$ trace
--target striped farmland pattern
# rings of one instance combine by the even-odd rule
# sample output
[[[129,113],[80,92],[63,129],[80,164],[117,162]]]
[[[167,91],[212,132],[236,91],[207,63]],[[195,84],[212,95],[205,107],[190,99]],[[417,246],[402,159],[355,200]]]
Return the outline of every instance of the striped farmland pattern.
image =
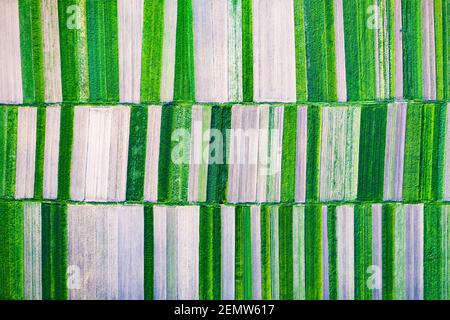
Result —
[[[60,300],[111,299],[280,299],[313,300],[450,299],[450,13],[450,0],[0,0],[0,172],[0,299]]]

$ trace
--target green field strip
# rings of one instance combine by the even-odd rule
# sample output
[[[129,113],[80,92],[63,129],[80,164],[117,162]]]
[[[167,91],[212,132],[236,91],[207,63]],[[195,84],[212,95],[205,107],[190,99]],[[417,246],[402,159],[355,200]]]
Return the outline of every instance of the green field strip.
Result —
[[[144,300],[154,300],[154,223],[154,209],[153,205],[145,205],[144,208]]]
[[[286,105],[283,109],[284,114],[283,119],[282,157],[281,172],[281,202],[295,202],[296,178],[296,161],[297,127],[297,106],[291,105]]]
[[[64,300],[68,298],[67,276],[68,258],[68,240],[67,209],[67,205],[51,204],[43,203],[42,206],[42,294],[43,300]]]
[[[15,192],[16,166],[17,131],[18,111],[18,107],[2,107],[0,110],[0,199],[14,198]]]
[[[337,265],[338,263],[337,240],[337,223],[336,206],[332,205],[327,208],[327,221],[328,249],[328,267],[329,289],[329,300],[338,300],[338,284],[339,286],[338,269]]]
[[[387,105],[381,105],[379,106],[363,107],[361,110],[360,137],[358,175],[358,200],[377,201],[383,201],[384,179],[385,149],[386,141]]]
[[[376,75],[375,36],[376,28],[368,28],[368,8],[375,2],[372,0],[343,0],[345,45],[346,59],[346,69],[347,89],[348,99],[356,101],[365,100],[372,100],[376,99]]]
[[[428,104],[408,104],[405,145],[404,172],[403,191],[403,200],[408,201],[435,200],[438,194],[439,164],[438,160],[439,152],[439,144],[440,126],[445,115],[441,110],[440,105]]]
[[[354,229],[354,258],[355,264],[354,268],[355,272],[355,300],[372,300],[372,290],[368,286],[371,274],[367,272],[372,265],[372,204],[366,204],[364,205],[359,205],[355,206]]]
[[[307,112],[307,158],[306,181],[306,198],[307,202],[311,202],[318,201],[319,197],[320,183],[319,185],[320,169],[321,139],[321,127],[322,123],[321,114],[321,109],[317,106],[309,106]]]
[[[249,102],[253,101],[254,88],[253,87],[253,63],[254,65],[253,56],[253,41],[252,4],[252,0],[242,0],[242,73],[243,81],[242,79],[243,91],[243,101]],[[233,6],[240,0],[232,0]]]
[[[118,40],[118,34],[117,1],[101,0],[86,0],[87,34],[88,53],[89,75],[89,83],[90,101],[106,101],[110,102],[119,101],[119,73]]]
[[[63,99],[67,102],[72,102],[87,101],[89,97],[89,86],[87,37],[86,32],[86,0],[60,0],[58,3],[58,10],[61,62],[61,75]]]
[[[200,238],[199,253],[200,257],[199,274],[199,296],[200,300],[221,300],[221,210],[219,206],[208,207],[202,206],[200,209]]]
[[[305,270],[306,274],[305,279],[306,300],[318,300],[322,299],[322,205],[307,205],[305,212]]]
[[[138,106],[131,107],[130,126],[130,130],[128,152],[128,158],[127,181],[126,196],[127,200],[138,201],[142,201],[144,197],[145,168],[147,145],[147,134],[148,114],[148,110],[146,107]]]
[[[394,292],[394,272],[395,250],[395,204],[384,204],[382,208],[382,296],[383,300],[393,300],[395,295]]]
[[[163,202],[172,201],[176,201],[180,202],[187,201],[189,171],[190,143],[183,134],[191,132],[191,106],[167,106],[162,108],[160,146],[160,150],[158,184],[158,200]],[[178,129],[177,134],[174,132]],[[175,157],[177,159],[175,164]]]
[[[164,1],[152,0],[144,0],[144,20],[142,46],[142,62],[141,85],[141,102],[160,101],[160,94],[162,67],[163,44],[164,26]]]
[[[447,19],[443,19],[442,25],[444,42],[443,45],[443,52],[442,54],[444,58],[443,65],[443,74],[444,90],[443,99],[449,102],[450,98],[450,21]],[[443,0],[442,7],[442,17],[450,17],[450,0]],[[434,9],[439,11],[439,8]]]
[[[449,107],[445,104],[440,105],[440,112],[439,135],[439,140],[437,166],[437,191],[436,189],[437,195],[437,199],[444,199],[445,177],[445,172],[447,167],[446,160],[446,133],[448,129],[447,126],[448,117],[450,116]]]
[[[404,92],[404,97],[407,99],[423,99],[423,85],[422,52],[422,1],[418,1],[402,0],[402,29],[403,51],[403,70]]]
[[[24,299],[24,224],[23,203],[19,202],[5,202],[0,204],[0,262],[0,300],[20,300]]]
[[[227,138],[227,130],[231,130],[231,106],[213,106],[211,110],[211,134],[209,156],[209,160],[206,195],[206,201],[208,202],[221,203],[225,201],[226,197],[228,173],[228,166],[227,162],[228,156],[229,142]]]
[[[251,216],[250,207],[237,206],[235,210],[236,217],[235,224],[235,300],[252,300],[252,263],[251,240]]]
[[[445,11],[445,5],[446,0],[434,0],[434,19],[435,41],[436,63],[436,96],[437,100],[444,100],[445,96],[444,68],[446,56],[444,54],[444,43],[449,41],[445,37],[444,39],[445,32],[444,28],[445,24],[445,18],[446,16],[448,21],[448,15],[444,15]]]
[[[269,206],[261,206],[261,220],[260,224],[261,228],[261,277],[262,285],[261,283],[262,299],[265,300],[272,300],[271,273],[271,210]]]
[[[442,259],[442,215],[440,206],[432,205],[426,205],[424,211],[424,300],[437,300],[442,299],[441,285],[443,280]]]
[[[279,206],[270,206],[270,224],[271,225],[270,232],[270,244],[271,242],[270,251],[270,261],[271,283],[271,294],[272,292],[271,300],[280,300],[280,255],[279,230]]]
[[[294,300],[305,300],[305,206],[299,206],[299,207],[293,206],[293,253],[294,257],[293,261],[294,273]]]
[[[42,107],[38,107],[37,110],[36,145],[35,171],[34,192],[34,199],[43,199],[43,185],[44,175],[45,143],[46,119],[46,108]]]
[[[21,49],[22,71],[23,103],[44,102],[44,93],[45,89],[44,76],[44,67],[42,41],[42,33],[41,10],[40,0],[19,0],[20,39]]]
[[[293,262],[293,210],[292,206],[279,206],[279,263],[280,285],[280,300],[292,300],[294,297],[293,287],[294,283],[293,274],[294,269]]]
[[[307,83],[307,61],[306,50],[305,17],[305,11],[304,0],[294,0],[294,12],[295,34],[296,62],[296,83],[297,101],[301,101],[303,102],[308,100]]]
[[[334,13],[333,2],[326,0],[304,0],[305,10],[306,40],[307,70],[308,101],[336,101],[337,97],[336,66],[334,18]]]
[[[74,122],[74,107],[70,105],[65,106],[61,107],[60,136],[59,154],[58,169],[58,199],[63,200],[69,200],[70,198],[71,165],[72,157],[73,134]]]
[[[194,46],[193,23],[193,19],[192,0],[179,0],[177,6],[177,23],[176,42],[175,65],[174,96],[174,101],[195,101],[195,85],[194,62]]]
[[[395,61],[395,31],[394,33],[395,26],[394,21],[395,23],[395,0],[387,0],[386,7],[386,18],[385,16],[387,30],[388,34],[388,39],[389,47],[388,49],[389,61],[385,61],[385,63],[389,69],[389,93],[388,98],[394,98],[396,90],[395,77],[396,68],[397,68]]]

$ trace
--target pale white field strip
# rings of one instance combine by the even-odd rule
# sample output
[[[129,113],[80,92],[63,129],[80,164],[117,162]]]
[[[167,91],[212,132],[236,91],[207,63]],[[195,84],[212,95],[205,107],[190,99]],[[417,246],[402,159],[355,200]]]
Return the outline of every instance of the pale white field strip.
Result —
[[[305,287],[305,277],[306,275],[305,266],[305,207],[304,206],[294,206],[293,209],[293,263],[294,269],[293,274],[294,286],[293,284],[294,298],[296,300],[305,300],[306,296]]]
[[[394,274],[394,298],[397,300],[406,300],[406,215],[405,208],[402,204],[397,204],[395,209],[394,216]]]
[[[282,156],[283,133],[284,113],[284,108],[281,106],[277,106],[271,108],[270,124],[267,128],[269,135],[270,146],[268,152],[267,168],[265,173],[267,178],[267,184],[268,182],[266,201],[269,202],[280,202],[281,196],[281,178]],[[258,162],[265,164],[260,158]],[[258,184],[262,183],[265,181],[258,181]],[[257,178],[261,180],[261,175]],[[263,132],[261,129],[260,136]]]
[[[281,189],[281,174],[282,134],[284,115],[283,108],[278,106],[273,107],[268,105],[264,105],[259,107],[260,116],[259,121],[259,139],[258,162],[257,189],[257,201],[261,203],[264,202],[279,202]]]
[[[395,85],[395,97],[398,101],[403,99],[403,53],[402,20],[402,0],[394,0],[394,44],[395,66],[395,79],[394,77]]]
[[[118,22],[119,44],[119,59],[120,103],[140,103],[141,66],[142,44],[144,4],[144,0],[118,0]]]
[[[69,287],[69,299],[74,300],[96,299],[101,300],[140,300],[144,298],[144,219],[142,206],[100,206],[88,205],[76,206],[70,205],[68,209],[69,257],[69,266],[75,271],[72,277],[76,277]]]
[[[406,299],[411,300],[422,300],[424,297],[424,231],[424,217],[423,213],[424,209],[423,204],[417,205],[406,205],[405,209],[406,215]]]
[[[42,265],[41,226],[41,203],[28,203],[24,203],[24,278],[25,300],[38,300],[42,299],[42,283],[41,279],[42,273]]]
[[[271,291],[273,300],[280,300],[280,279],[279,256],[280,258],[279,249],[279,207],[275,206],[270,208],[270,258],[271,264],[270,268],[271,272]]]
[[[299,106],[297,113],[297,133],[296,174],[296,195],[295,200],[299,203],[304,203],[306,200],[306,178],[307,156],[307,113],[308,111],[306,106]]]
[[[15,198],[19,199],[34,198],[35,167],[36,153],[36,138],[37,116],[37,108],[22,107],[18,109],[17,149],[16,158],[16,179]]]
[[[235,208],[230,206],[224,206],[223,204],[221,212],[221,260],[222,282],[222,299],[227,300],[233,300],[235,296]]]
[[[91,201],[124,201],[126,196],[126,182],[128,155],[130,111],[129,107],[76,107],[74,119],[74,139],[72,159],[71,199],[80,201],[84,200]]]
[[[321,224],[322,236],[322,300],[330,300],[329,287],[329,261],[328,238],[328,207],[324,205],[322,208],[322,220]]]
[[[161,124],[161,118],[162,106],[149,106],[148,109],[147,143],[146,156],[146,164],[144,188],[144,197],[146,201],[155,202],[157,201],[158,193],[158,179],[159,157],[160,136]]]
[[[199,268],[199,206],[165,207],[156,206],[154,213],[154,249],[155,255],[154,284],[154,289],[155,299],[163,299],[194,300],[199,298],[199,276],[198,272]]]
[[[23,100],[22,81],[21,51],[20,44],[19,16],[18,5],[18,0],[2,0],[0,3],[0,43],[2,44],[2,48],[0,51],[0,71],[0,103],[22,104]]]
[[[164,26],[163,47],[162,64],[161,77],[160,98],[162,102],[169,102],[173,100],[174,86],[175,58],[176,39],[177,19],[177,14],[178,0],[165,0],[164,5]]]
[[[201,102],[229,102],[229,71],[228,42],[230,29],[228,25],[228,21],[229,6],[232,5],[230,1],[216,0],[193,0],[194,43],[195,77],[195,91],[196,101]]]
[[[257,194],[258,160],[258,147],[259,136],[258,132],[259,126],[259,108],[255,106],[234,106],[232,110],[232,128],[230,140],[230,159],[228,181],[228,200],[230,203],[245,202],[255,202]]]
[[[423,79],[423,94],[425,100],[436,100],[436,63],[435,40],[434,8],[434,1],[422,1],[422,57]]]
[[[337,267],[338,289],[338,300],[353,300],[354,298],[355,287],[354,280],[355,276],[354,267],[354,206],[338,206],[336,209],[336,225],[337,247]]]
[[[262,280],[261,267],[261,214],[259,206],[251,206],[251,239],[252,261],[252,300],[262,300],[262,286],[261,278]]]
[[[398,201],[402,199],[403,185],[404,154],[405,144],[406,120],[406,115],[407,107],[406,103],[394,103],[388,105],[387,118],[385,156],[384,181],[384,200],[387,201],[391,200]]]
[[[59,31],[58,0],[41,0],[41,7],[42,31],[42,40],[44,64],[45,101],[48,103],[57,103],[62,101],[61,65],[60,48]]]
[[[167,276],[167,253],[166,249],[167,239],[167,207],[154,207],[154,276],[154,296],[155,300],[163,300],[167,299],[167,284],[166,280]]]
[[[45,146],[44,153],[44,167],[43,190],[43,195],[44,199],[57,199],[58,194],[58,176],[59,154],[60,130],[60,122],[61,106],[46,106]]]
[[[267,176],[269,157],[270,156],[269,152],[270,146],[269,142],[270,138],[270,132],[266,129],[270,128],[270,105],[261,105],[260,108],[260,113],[259,124],[260,128],[259,139],[258,162],[258,172],[257,195],[257,201],[261,203],[266,201],[267,197],[268,187]]]
[[[268,0],[253,0],[252,4],[253,16],[254,83],[254,101],[261,102],[296,102],[296,68],[295,53],[294,4],[293,0],[280,0],[276,1]]]
[[[177,268],[177,300],[195,300],[199,299],[199,213],[199,206],[180,207],[177,207],[178,229]]]
[[[343,4],[343,0],[334,0],[334,24],[336,44],[336,69],[337,91],[338,102],[347,102],[347,90],[346,75],[345,52],[345,44],[344,27]]]
[[[377,278],[375,278],[375,283],[373,283],[373,300],[382,300],[382,238],[382,204],[373,204],[372,207],[372,264],[374,267],[374,271],[376,272]]]
[[[450,164],[450,103],[448,103],[446,107],[446,125],[445,138],[444,159],[444,163],[449,164]],[[443,191],[444,189],[443,200],[446,201],[450,201],[450,165],[446,165],[444,169],[444,186]]]
[[[342,107],[326,107],[322,109],[322,133],[320,185],[320,201],[345,200],[354,200],[357,194],[359,151],[359,137],[361,112],[360,108]]]
[[[209,131],[211,123],[211,107],[207,106],[193,106],[192,109],[191,142],[191,146],[188,188],[188,201],[191,202],[206,201],[207,177],[208,173],[209,147],[209,138],[207,135]]]

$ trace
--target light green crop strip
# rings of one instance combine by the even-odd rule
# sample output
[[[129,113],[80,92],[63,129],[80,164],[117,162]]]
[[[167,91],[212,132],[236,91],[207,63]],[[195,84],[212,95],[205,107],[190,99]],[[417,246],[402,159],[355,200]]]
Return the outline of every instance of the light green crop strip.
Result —
[[[65,102],[71,102],[75,103],[89,100],[89,86],[87,28],[86,27],[86,0],[59,0],[58,5],[59,31],[61,51],[61,74],[63,98]]]
[[[5,199],[14,198],[15,192],[16,166],[17,131],[18,111],[17,107],[7,106],[9,107],[0,107],[0,198]]]
[[[154,209],[153,205],[146,204],[144,207],[144,296],[145,300],[154,300]]]
[[[297,106],[291,105],[287,106],[284,106],[283,126],[282,149],[282,158],[281,181],[281,202],[294,202],[295,198],[295,191],[296,185],[295,181],[296,177],[296,153],[297,121]]]
[[[332,1],[324,0],[304,0],[305,10],[306,43],[308,100],[316,102],[321,101],[336,101],[337,97],[336,66],[334,18],[334,10]]]
[[[444,216],[441,212],[441,207],[436,205],[426,205],[424,209],[424,290],[424,299],[429,300],[433,300],[442,299],[441,285],[443,281],[442,258],[442,250],[443,220]]]
[[[403,50],[403,69],[404,91],[404,97],[407,99],[423,99],[423,85],[422,52],[422,1],[402,0],[402,28]]]
[[[42,296],[43,300],[64,300],[68,298],[67,276],[68,258],[68,236],[67,213],[67,205],[63,204],[48,204],[44,203],[42,206],[42,279]]]
[[[175,62],[174,101],[195,101],[195,85],[194,62],[194,46],[193,23],[193,19],[192,0],[178,0],[177,19],[176,45]]]
[[[360,137],[358,175],[358,200],[379,201],[383,201],[384,175],[385,152],[386,136],[387,110],[387,106],[383,104],[378,106],[364,106],[361,110]]]
[[[262,282],[261,287],[263,300],[272,300],[271,279],[271,236],[270,238],[271,230],[271,211],[270,207],[266,206],[261,206],[261,223],[260,221],[261,229],[261,278]]]
[[[43,64],[42,33],[41,10],[40,0],[19,0],[20,39],[21,49],[22,71],[23,102],[27,104],[44,102],[44,77]]]
[[[164,10],[165,0],[145,0],[144,5],[144,21],[142,47],[142,62],[141,85],[141,102],[160,101],[160,92],[162,68],[163,43],[164,29]]]
[[[199,296],[200,300],[220,300],[221,296],[221,215],[221,210],[219,206],[209,207],[202,206],[200,209],[200,239],[199,254],[200,258],[199,273]]]
[[[5,202],[0,204],[0,280],[0,300],[24,300],[24,223],[23,204],[19,202]]]
[[[372,265],[372,205],[370,204],[361,205],[355,206],[354,233],[354,258],[355,264],[354,268],[355,272],[355,300],[372,300],[372,290],[368,288],[367,284],[371,275],[367,272]]]
[[[297,101],[301,101],[303,102],[308,100],[307,87],[307,65],[306,63],[307,59],[306,55],[305,20],[305,11],[304,0],[295,0],[294,5],[295,34],[296,60],[296,83]]]
[[[370,5],[373,5],[373,0],[344,0],[343,4],[346,55],[346,74],[348,99],[352,101],[356,101],[376,99],[376,75],[375,52],[375,26],[372,28],[368,28],[368,18],[367,11]]]
[[[279,254],[280,288],[280,300],[293,300],[293,273],[294,269],[293,262],[293,210],[292,206],[279,206]]]
[[[45,141],[46,119],[46,107],[38,107],[37,114],[36,146],[35,169],[34,194],[35,199],[42,199],[43,195],[44,166],[45,150]]]
[[[322,299],[322,206],[318,205],[307,205],[305,215],[305,269],[306,275],[305,282],[306,300],[318,300]]]
[[[117,0],[113,1],[107,0],[86,0],[87,34],[87,40],[89,72],[89,83],[90,101],[95,102],[115,102],[119,101],[119,73],[118,40],[118,33]]]

